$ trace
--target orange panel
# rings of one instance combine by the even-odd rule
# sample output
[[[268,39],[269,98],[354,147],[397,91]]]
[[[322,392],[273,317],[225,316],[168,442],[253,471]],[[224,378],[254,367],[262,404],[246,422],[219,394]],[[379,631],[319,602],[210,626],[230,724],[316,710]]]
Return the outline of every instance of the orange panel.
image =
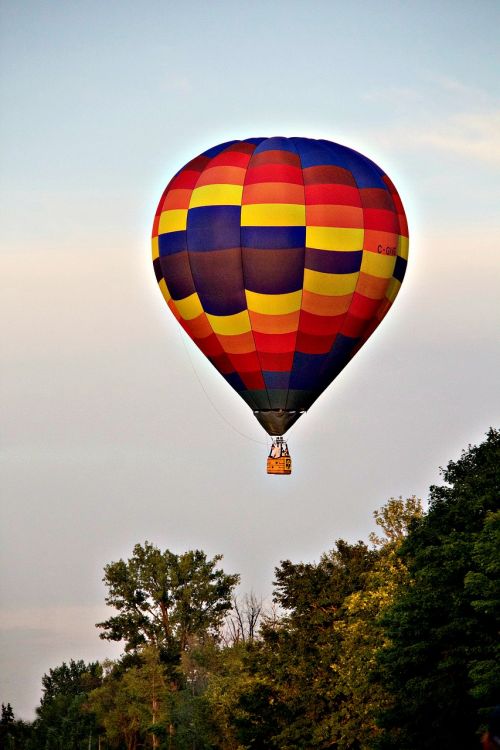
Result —
[[[384,298],[388,286],[390,282],[390,279],[381,278],[372,276],[360,271],[356,288],[356,292],[372,299],[380,300]]]
[[[298,327],[300,311],[298,310],[291,313],[279,315],[268,315],[250,311],[249,312],[250,321],[252,329],[258,332],[270,334],[285,333],[296,331]]]
[[[363,209],[353,206],[327,204],[322,205],[306,205],[306,222],[307,226],[331,227],[350,228],[363,228]]]
[[[363,249],[367,251],[388,255],[397,255],[398,238],[398,234],[392,232],[388,232],[376,230],[365,229],[364,236]]]
[[[341,315],[347,311],[353,294],[338,296],[331,296],[321,295],[304,290],[302,297],[302,308],[308,312],[318,315]]]
[[[304,204],[304,187],[295,183],[270,182],[268,183],[261,183],[249,184],[244,186],[242,204],[277,203]]]
[[[221,166],[206,169],[200,176],[196,184],[197,187],[214,184],[228,184],[243,185],[244,180],[245,178],[246,170],[238,167]]]
[[[184,327],[191,336],[197,338],[204,338],[214,333],[205,313],[202,314],[190,320],[184,321],[185,323]]]
[[[189,207],[190,198],[192,193],[192,189],[172,189],[167,194],[161,210],[185,209]]]
[[[223,350],[229,354],[242,354],[255,351],[255,345],[252,331],[236,335],[224,335],[218,334],[218,338]]]

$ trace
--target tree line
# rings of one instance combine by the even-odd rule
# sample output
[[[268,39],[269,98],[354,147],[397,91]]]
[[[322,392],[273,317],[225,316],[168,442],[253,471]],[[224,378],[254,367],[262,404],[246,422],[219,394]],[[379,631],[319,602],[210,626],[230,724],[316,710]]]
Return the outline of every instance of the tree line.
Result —
[[[73,660],[51,669],[42,677],[42,697],[33,723],[17,721],[10,703],[1,704],[0,743],[5,750],[252,750],[313,750],[332,747],[341,750],[425,750],[479,747],[491,711],[500,701],[500,431],[491,428],[482,444],[469,447],[442,471],[443,484],[430,487],[427,512],[418,498],[393,498],[373,514],[378,530],[365,542],[349,543],[341,539],[315,563],[284,561],[275,569],[273,607],[265,609],[256,595],[235,598],[239,575],[223,572],[220,555],[210,559],[199,549],[179,555],[147,543],[136,545],[130,558],[109,563],[103,571],[111,617],[97,625],[102,639],[125,643],[122,658],[101,663]]]

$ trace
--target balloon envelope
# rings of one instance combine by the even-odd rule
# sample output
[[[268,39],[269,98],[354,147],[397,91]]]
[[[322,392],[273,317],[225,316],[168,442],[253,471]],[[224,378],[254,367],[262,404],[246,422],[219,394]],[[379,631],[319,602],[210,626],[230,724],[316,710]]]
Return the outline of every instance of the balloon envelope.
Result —
[[[260,422],[270,435],[282,435],[338,375],[383,319],[396,297],[405,273],[408,253],[408,230],[403,206],[392,182],[375,163],[352,149],[325,140],[273,137],[233,141],[213,147],[188,163],[172,178],[161,198],[153,225],[153,263],[160,288],[175,317],[210,361],[252,409]]]

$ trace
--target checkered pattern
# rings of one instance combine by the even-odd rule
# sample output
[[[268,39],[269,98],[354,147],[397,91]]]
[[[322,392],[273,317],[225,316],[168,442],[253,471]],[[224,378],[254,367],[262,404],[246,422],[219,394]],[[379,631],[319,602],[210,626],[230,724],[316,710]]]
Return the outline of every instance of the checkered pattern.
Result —
[[[402,203],[391,181],[376,164],[352,149],[323,140],[273,137],[229,142],[210,149],[187,164],[174,176],[162,196],[155,217],[152,238],[154,267],[162,293],[176,318],[211,362],[254,411],[269,434],[281,434],[307,409],[348,363],[386,315],[399,290],[407,266],[408,230]],[[283,414],[278,427],[275,416]]]

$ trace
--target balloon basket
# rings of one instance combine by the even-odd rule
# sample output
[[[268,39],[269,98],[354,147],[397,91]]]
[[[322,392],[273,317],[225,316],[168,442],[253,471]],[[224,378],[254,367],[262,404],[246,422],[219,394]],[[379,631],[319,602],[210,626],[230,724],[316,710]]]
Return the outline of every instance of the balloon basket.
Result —
[[[267,473],[275,475],[290,475],[292,470],[292,462],[288,447],[285,440],[280,436],[273,442],[267,461]]]

